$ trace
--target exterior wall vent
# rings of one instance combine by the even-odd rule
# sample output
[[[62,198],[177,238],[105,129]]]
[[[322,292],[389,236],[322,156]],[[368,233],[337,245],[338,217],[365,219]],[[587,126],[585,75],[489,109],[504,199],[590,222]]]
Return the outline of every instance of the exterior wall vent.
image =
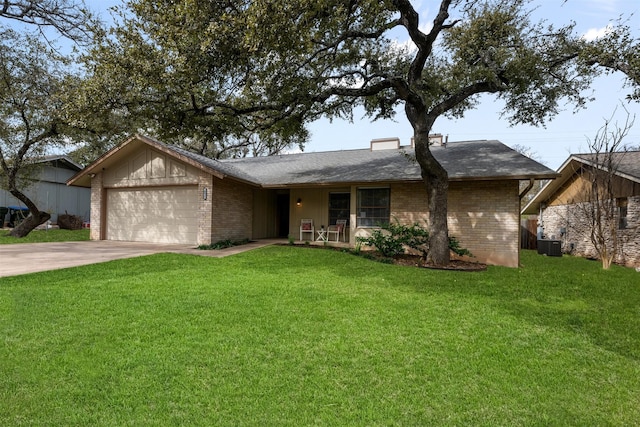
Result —
[[[375,139],[371,140],[371,151],[384,150],[395,149],[399,149],[400,145],[400,139],[396,137],[397,138],[387,138]]]

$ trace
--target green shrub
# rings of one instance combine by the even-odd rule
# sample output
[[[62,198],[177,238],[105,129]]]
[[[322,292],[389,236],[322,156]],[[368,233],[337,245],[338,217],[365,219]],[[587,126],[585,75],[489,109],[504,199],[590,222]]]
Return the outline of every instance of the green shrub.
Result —
[[[429,249],[429,233],[427,229],[416,222],[412,225],[403,225],[396,219],[394,223],[385,224],[372,231],[370,237],[358,237],[356,243],[374,247],[385,257],[394,257],[404,253],[406,246],[422,253],[422,256],[426,259]],[[459,241],[454,237],[449,237],[449,247],[455,254],[462,255],[472,256],[471,252],[466,249],[461,247]]]
[[[449,246],[450,250],[460,256],[473,256],[471,252],[467,249],[461,247],[459,242],[455,237],[451,236],[449,238]]]
[[[198,249],[205,250],[218,250],[225,249],[231,247],[243,245],[249,243],[250,241],[249,239],[235,240],[225,239],[227,240],[221,240],[217,242],[207,245],[202,245],[198,246]]]
[[[403,245],[396,237],[388,233],[385,233],[386,229],[377,229],[372,231],[370,237],[358,237],[357,240],[362,243],[368,246],[374,247],[385,256],[393,257],[403,252]]]
[[[420,250],[426,245],[428,246],[428,231],[416,223],[410,226],[400,224],[396,219],[395,223],[391,223],[383,225],[378,229],[373,230],[368,238],[358,237],[357,241],[368,246],[373,246],[386,257],[393,257],[404,253],[405,246]]]

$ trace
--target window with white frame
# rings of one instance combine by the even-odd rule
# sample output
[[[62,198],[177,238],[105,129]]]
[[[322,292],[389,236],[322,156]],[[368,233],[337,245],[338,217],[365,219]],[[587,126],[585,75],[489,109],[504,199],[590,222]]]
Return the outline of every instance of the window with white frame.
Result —
[[[357,210],[356,214],[358,227],[377,227],[390,222],[390,188],[360,188],[357,192]]]

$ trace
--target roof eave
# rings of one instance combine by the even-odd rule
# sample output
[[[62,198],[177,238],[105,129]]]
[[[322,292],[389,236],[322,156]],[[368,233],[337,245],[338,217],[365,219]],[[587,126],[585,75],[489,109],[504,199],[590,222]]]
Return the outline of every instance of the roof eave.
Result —
[[[511,175],[480,176],[472,177],[454,177],[449,179],[449,181],[454,182],[481,181],[496,181],[515,180],[520,181],[533,179],[536,180],[551,180],[556,179],[560,175],[557,173],[542,173],[540,174],[533,174]]]
[[[262,184],[261,187],[267,189],[292,188],[300,188],[314,186],[324,187],[331,186],[364,185],[382,185],[408,183],[422,183],[422,178],[410,178],[412,179],[393,180],[393,179],[369,181],[357,180],[359,181],[331,181],[317,182],[295,183],[272,183]],[[556,173],[544,173],[542,174],[533,174],[513,175],[482,177],[455,177],[448,180],[452,182],[491,181],[517,180],[517,181],[533,179],[538,180],[553,180],[560,175]]]
[[[556,178],[544,185],[521,211],[521,215],[536,214],[539,212],[539,205],[557,191],[557,190],[572,174],[575,170],[575,163],[583,163],[578,157],[571,155],[559,168],[556,174]],[[572,168],[569,167],[573,164]]]
[[[599,165],[595,162],[589,160],[578,155],[573,155],[570,157],[577,161],[595,168],[598,168],[608,172],[608,168],[606,168],[601,165]],[[640,183],[640,178],[626,173],[619,170],[615,170],[613,174],[637,183]]]
[[[578,164],[587,165],[593,167],[597,167],[596,163],[573,153],[558,169],[558,179],[546,184],[521,211],[521,214],[535,214],[539,212],[539,205],[549,199],[567,179],[574,174],[577,169]],[[615,175],[633,182],[640,183],[640,178],[616,170]]]

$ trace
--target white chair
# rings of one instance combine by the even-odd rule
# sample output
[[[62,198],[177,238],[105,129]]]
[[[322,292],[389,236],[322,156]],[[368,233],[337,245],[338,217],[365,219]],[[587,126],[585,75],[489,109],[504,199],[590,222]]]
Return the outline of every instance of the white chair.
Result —
[[[300,240],[303,240],[303,233],[310,233],[312,242],[314,239],[315,233],[315,229],[313,225],[313,220],[311,219],[303,219],[301,220],[300,233]]]
[[[335,240],[337,243],[340,239],[340,235],[342,234],[342,241],[346,241],[346,234],[345,236],[346,226],[347,220],[337,220],[335,225],[330,225],[327,230],[327,240],[331,235],[335,235]]]

